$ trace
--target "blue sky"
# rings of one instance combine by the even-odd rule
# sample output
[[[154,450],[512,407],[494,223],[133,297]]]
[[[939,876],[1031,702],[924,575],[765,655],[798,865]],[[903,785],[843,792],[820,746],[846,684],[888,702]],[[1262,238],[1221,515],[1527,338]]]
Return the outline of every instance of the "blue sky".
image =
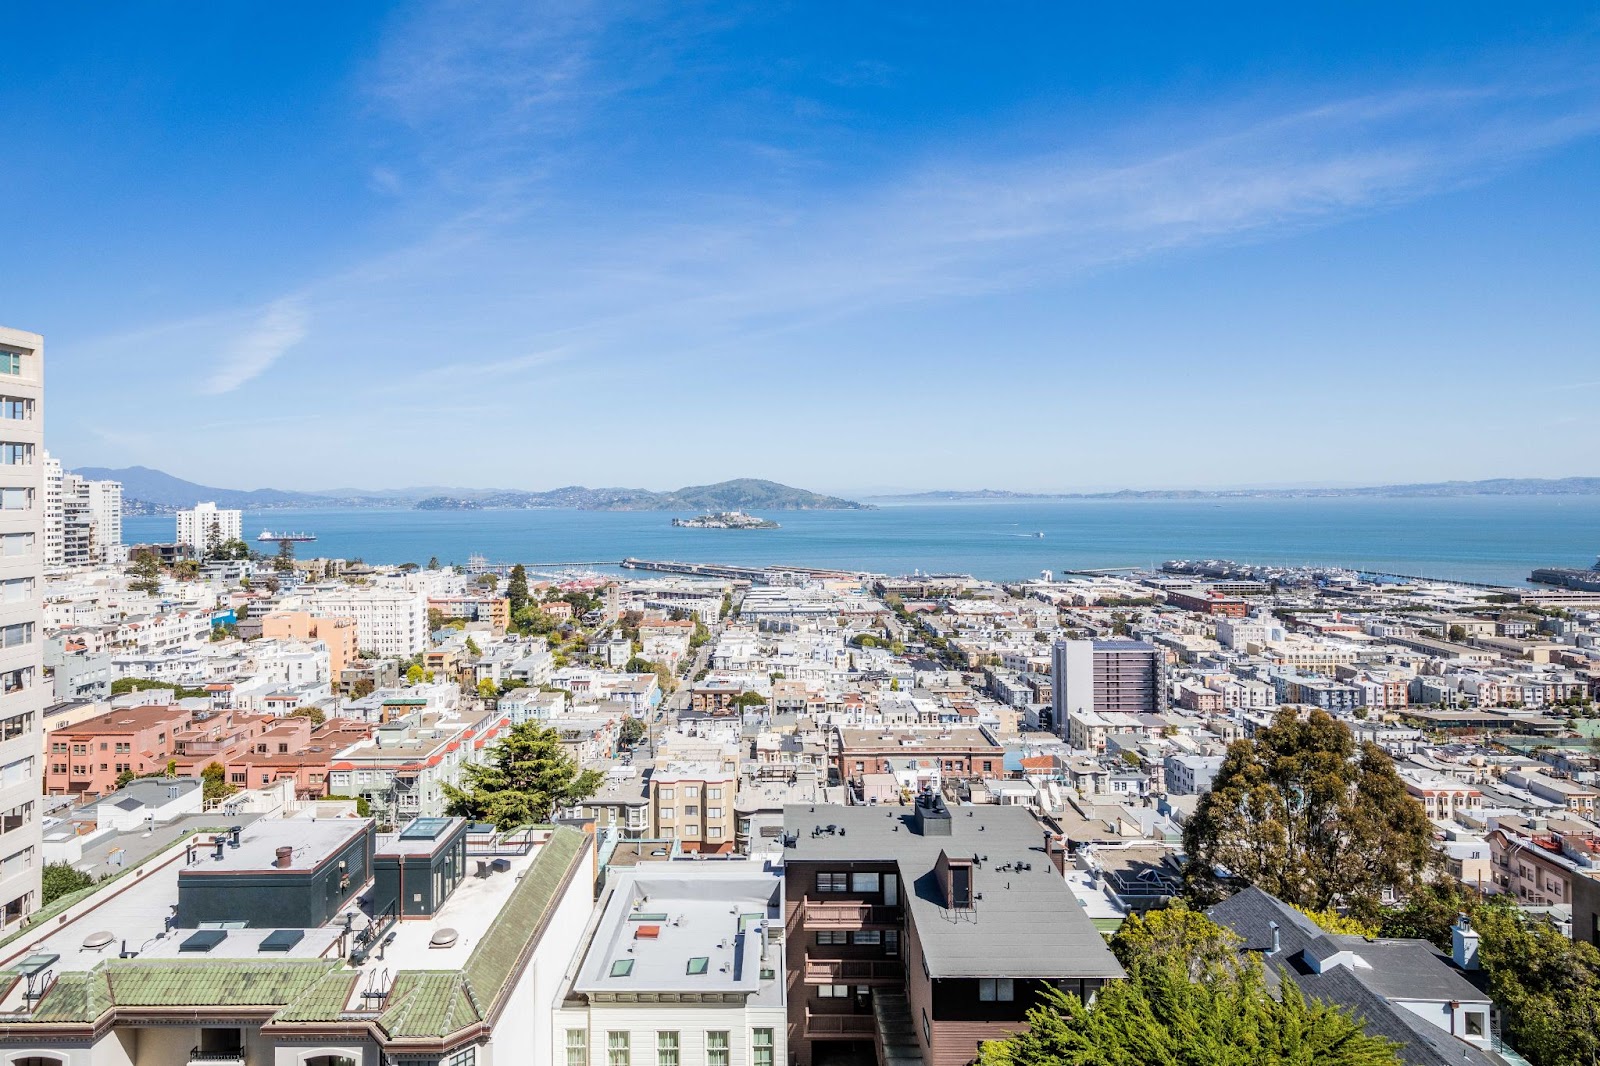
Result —
[[[1029,490],[1312,484],[1600,473],[1600,21],[1591,5],[1419,4],[1268,5],[1220,10],[1204,5],[281,3],[104,5],[90,17],[54,3],[0,7],[0,39],[24,46],[0,87],[0,228],[6,249],[0,322],[47,335],[49,447],[71,465],[145,465],[227,487],[642,485],[654,489],[748,475],[841,492],[988,486]]]

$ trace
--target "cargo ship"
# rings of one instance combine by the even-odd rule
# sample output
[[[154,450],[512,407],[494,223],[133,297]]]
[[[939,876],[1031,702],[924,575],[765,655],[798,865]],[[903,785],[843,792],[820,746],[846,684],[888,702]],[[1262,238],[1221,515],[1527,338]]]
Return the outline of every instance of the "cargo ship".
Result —
[[[1600,559],[1588,569],[1549,567],[1535,569],[1530,576],[1530,582],[1582,591],[1593,591],[1600,592]]]

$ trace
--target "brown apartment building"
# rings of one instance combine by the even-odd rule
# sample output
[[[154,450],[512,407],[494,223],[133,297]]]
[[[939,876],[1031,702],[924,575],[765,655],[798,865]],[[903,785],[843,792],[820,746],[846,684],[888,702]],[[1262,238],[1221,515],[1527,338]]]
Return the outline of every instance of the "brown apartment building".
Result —
[[[980,1043],[1017,1031],[1045,988],[1057,987],[1084,998],[1124,974],[1055,866],[1043,827],[1022,808],[995,806],[948,808],[934,795],[923,795],[914,807],[793,805],[784,808],[785,917],[790,1049],[794,1066],[825,1066],[842,1061],[964,1066],[978,1057]]]
[[[1004,750],[978,727],[955,726],[947,728],[931,727],[881,729],[839,727],[836,762],[841,782],[859,782],[865,774],[892,773],[895,767],[906,759],[931,760],[943,778],[973,779],[1000,774],[1003,769]]]

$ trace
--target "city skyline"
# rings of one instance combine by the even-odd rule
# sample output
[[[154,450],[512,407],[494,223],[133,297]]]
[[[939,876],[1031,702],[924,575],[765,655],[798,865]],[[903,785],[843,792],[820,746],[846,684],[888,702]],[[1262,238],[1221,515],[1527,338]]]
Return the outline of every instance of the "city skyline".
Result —
[[[51,337],[51,448],[69,467],[146,465],[228,487],[682,485],[749,475],[841,494],[988,487],[1024,491],[1341,484],[1582,475],[1600,470],[1594,427],[1597,217],[1591,206],[1600,117],[1595,17],[1578,6],[1541,13],[1412,9],[1327,14],[1265,10],[1221,24],[1175,7],[1163,17],[1029,11],[1004,22],[953,9],[893,8],[845,19],[781,8],[645,9],[449,4],[370,9],[109,13],[84,26],[45,10],[0,13],[0,33],[30,43],[30,75],[0,86],[0,123],[17,151],[0,181],[0,212],[17,262],[0,319]],[[1495,435],[1460,431],[1532,412],[1561,438],[1561,450],[1509,450]],[[394,443],[424,433],[445,444],[396,454]],[[1207,441],[1231,426],[1236,466]],[[913,446],[890,446],[896,423]]]

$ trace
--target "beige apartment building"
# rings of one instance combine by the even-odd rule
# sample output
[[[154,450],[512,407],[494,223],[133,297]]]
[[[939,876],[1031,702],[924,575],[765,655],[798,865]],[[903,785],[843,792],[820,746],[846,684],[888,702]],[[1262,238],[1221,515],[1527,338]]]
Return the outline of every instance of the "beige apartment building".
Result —
[[[723,854],[734,851],[736,818],[734,804],[738,782],[736,768],[727,762],[692,762],[660,760],[650,778],[651,816],[654,838],[676,840],[683,851],[691,853]]]
[[[43,459],[43,341],[39,335],[0,327],[0,922],[8,929],[38,907],[41,871],[40,789],[42,768],[43,652],[41,625],[45,495]]]

